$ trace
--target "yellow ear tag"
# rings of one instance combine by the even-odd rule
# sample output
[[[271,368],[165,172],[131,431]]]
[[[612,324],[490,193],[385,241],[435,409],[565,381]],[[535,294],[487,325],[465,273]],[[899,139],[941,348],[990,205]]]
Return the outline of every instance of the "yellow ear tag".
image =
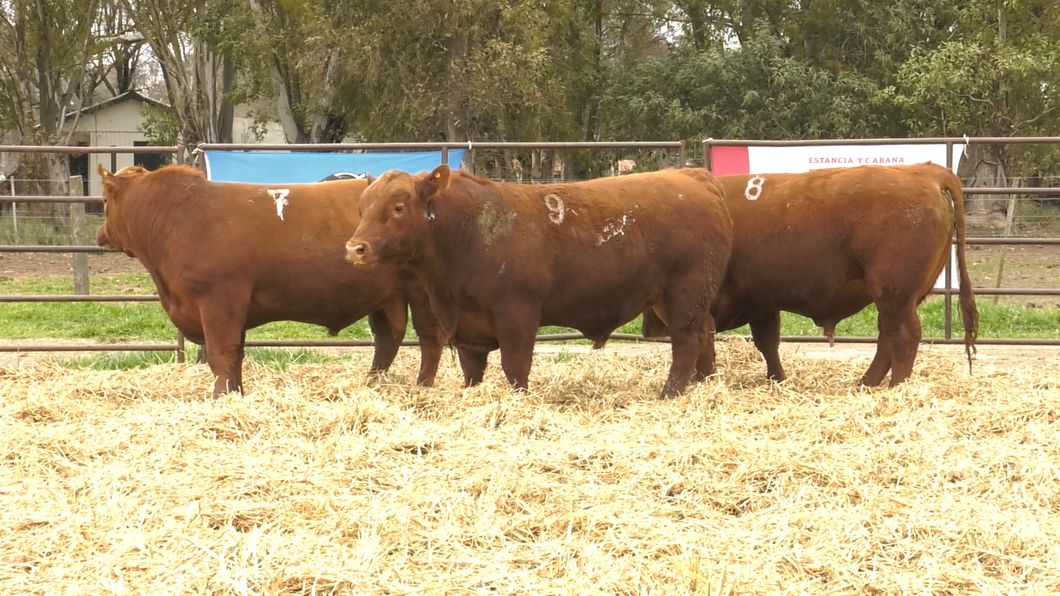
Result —
[[[440,178],[440,173],[436,172],[434,175],[434,178]]]

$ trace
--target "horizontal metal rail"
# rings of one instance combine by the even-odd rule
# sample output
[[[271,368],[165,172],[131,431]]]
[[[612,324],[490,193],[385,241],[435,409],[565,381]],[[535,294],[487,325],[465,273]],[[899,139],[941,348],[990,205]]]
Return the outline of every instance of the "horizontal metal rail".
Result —
[[[147,343],[141,344],[44,344],[29,343],[25,344],[0,344],[0,353],[63,352],[152,351],[178,351],[178,344]],[[278,347],[282,348],[299,347],[344,347],[365,348],[375,345],[369,340],[248,340],[245,347]],[[1000,346],[1060,346],[1060,339],[1032,338],[980,338],[975,343],[979,346],[995,345]],[[668,338],[646,338],[631,334],[614,334],[608,339],[616,341],[632,341],[642,343],[670,343]],[[557,341],[589,340],[579,333],[541,335],[536,337],[537,343]],[[826,343],[828,339],[822,336],[781,336],[782,341],[792,343]],[[860,337],[835,337],[834,342],[840,344],[877,344],[877,337]],[[951,339],[926,337],[921,340],[921,345],[964,345],[963,339],[955,338]],[[718,335],[720,342],[729,338],[750,338],[746,335]],[[405,339],[401,345],[410,347],[419,345],[417,340]]]
[[[95,344],[0,344],[0,352],[77,352],[81,351],[90,352],[119,351],[176,351],[180,348],[177,343],[167,344],[156,343],[134,344],[104,344],[99,343]]]
[[[0,196],[0,204],[19,203],[37,203],[52,204],[73,203],[100,204],[104,201],[102,196],[61,196],[39,195],[28,195],[24,196]]]
[[[0,145],[0,153],[49,153],[82,154],[140,153],[145,154],[178,154],[183,148],[179,146],[114,146],[110,147],[96,146],[91,147],[85,146],[58,146],[8,145]]]
[[[40,195],[8,196],[0,196],[0,204],[22,203],[55,204],[81,203],[88,204],[103,204],[103,196],[60,196]],[[1024,188],[983,187],[965,189],[964,195],[1022,195],[1060,198],[1060,187],[1034,187]]]
[[[25,253],[35,252],[48,253],[120,253],[120,251],[89,245],[0,245],[0,252]],[[966,245],[1038,245],[1043,246],[1060,245],[1060,237],[1056,238],[993,237],[980,237],[966,239]]]
[[[656,149],[660,148],[678,149],[684,145],[684,141],[658,141],[640,142],[624,141],[606,142],[420,142],[404,143],[342,143],[322,145],[318,144],[217,144],[202,143],[197,146],[196,151],[216,150],[225,151],[350,151],[399,150],[483,149]]]
[[[157,302],[160,298],[156,295],[0,295],[0,303],[15,303],[20,302],[35,303],[93,302]]]
[[[85,302],[92,303],[121,302],[158,302],[160,298],[156,295],[68,295],[23,294],[21,295],[0,295],[0,303],[70,303]],[[975,288],[975,295],[980,296],[1060,296],[1060,288]],[[943,289],[933,289],[930,293],[934,295],[944,295],[947,291]],[[958,288],[951,288],[950,294],[958,294]]]
[[[0,253],[8,252],[11,253],[119,253],[122,252],[97,246],[85,245],[0,245]]]
[[[925,138],[897,138],[790,140],[757,140],[717,139],[709,138],[702,141],[703,145],[726,146],[786,147],[795,146],[829,146],[910,145],[941,144],[949,143],[958,144],[1060,144],[1060,137],[929,137]]]

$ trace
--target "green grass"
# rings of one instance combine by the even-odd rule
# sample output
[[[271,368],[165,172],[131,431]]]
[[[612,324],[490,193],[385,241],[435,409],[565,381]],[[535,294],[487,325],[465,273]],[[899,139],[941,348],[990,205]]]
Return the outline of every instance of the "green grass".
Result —
[[[105,353],[63,360],[64,364],[71,367],[99,370],[128,370],[144,368],[160,364],[176,363],[176,354],[172,352],[123,352]],[[254,361],[274,370],[284,371],[291,365],[334,362],[348,358],[348,356],[331,355],[304,348],[247,348],[246,359]],[[191,347],[187,353],[187,361],[195,361],[197,354],[197,347]]]
[[[60,338],[65,339],[92,339],[106,343],[173,341],[176,335],[176,330],[158,303],[11,303],[0,308],[0,337],[8,339]],[[90,283],[90,291],[94,294],[153,294],[156,290],[148,274],[144,273],[109,277],[95,276]],[[323,327],[286,321],[265,324],[248,332],[248,339],[330,339]],[[42,280],[25,279],[0,281],[0,294],[73,294],[73,281],[68,278],[50,278]],[[371,339],[366,320],[362,320],[339,333],[338,339]]]
[[[0,338],[12,340],[83,339],[106,343],[169,342],[175,339],[176,331],[159,305],[155,303],[17,303],[0,306]],[[1060,338],[1060,307],[1031,308],[1006,304],[993,305],[989,300],[981,299],[977,302],[981,313],[980,338]],[[125,352],[91,356],[73,360],[73,366],[110,369],[128,369],[175,361],[175,354],[163,352]],[[247,357],[280,371],[292,364],[335,360],[339,357],[305,349],[250,349]],[[156,291],[148,274],[128,274],[111,277],[97,276],[90,281],[93,294],[150,294]],[[248,339],[330,339],[322,327],[292,322],[276,322],[248,331]],[[41,280],[0,280],[0,294],[72,294],[72,279],[52,278]],[[871,306],[837,325],[836,336],[877,336],[876,310]],[[919,308],[924,337],[944,337],[943,299],[933,296]],[[788,336],[823,336],[823,331],[808,319],[785,312],[782,316],[782,334]],[[363,320],[340,333],[339,339],[371,339],[371,333]],[[640,317],[620,328],[619,333],[640,334]],[[955,298],[953,336],[962,338],[963,332]],[[569,333],[570,329],[544,326],[540,333]],[[747,326],[724,333],[728,335],[749,335]],[[194,345],[189,345],[189,360],[197,353]],[[410,324],[407,337],[416,338]]]

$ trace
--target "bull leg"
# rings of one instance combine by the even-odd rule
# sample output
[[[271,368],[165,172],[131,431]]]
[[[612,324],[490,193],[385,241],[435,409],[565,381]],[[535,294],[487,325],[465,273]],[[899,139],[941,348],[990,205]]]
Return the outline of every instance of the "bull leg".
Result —
[[[243,391],[242,364],[244,362],[245,356],[246,329],[241,332],[239,347],[237,353],[237,364],[234,369],[232,386],[233,384],[240,393]]]
[[[434,384],[442,353],[443,339],[443,333],[439,323],[430,306],[429,299],[425,292],[410,292],[409,300],[413,325],[419,338],[421,357],[420,371],[416,382],[423,386],[430,387]]]
[[[882,318],[878,317],[878,332],[879,330],[876,352],[870,365],[863,377],[860,384],[867,386],[878,386],[891,368],[891,352],[890,339],[888,334],[884,333]]]
[[[671,337],[672,353],[672,362],[670,371],[661,393],[661,398],[673,398],[685,390],[691,378],[705,340],[707,323],[703,317],[709,317],[709,310],[702,306],[703,302],[700,296],[696,296],[694,292],[682,292],[676,296],[672,293],[666,297],[666,310],[669,316],[668,325]]]
[[[495,313],[494,319],[498,342],[501,354],[501,364],[506,377],[515,390],[527,390],[529,375],[531,369],[536,332],[540,321],[540,312],[526,305],[517,305],[504,312]]]
[[[244,352],[246,309],[246,301],[237,299],[218,304],[208,304],[203,306],[201,311],[205,342],[209,347],[207,354],[207,361],[216,379],[213,392],[215,396],[229,392],[242,392],[241,369]]]
[[[893,387],[908,379],[912,371],[922,333],[921,325],[914,302],[907,301],[893,310],[879,305],[881,326],[889,332],[890,340],[891,368],[891,377],[889,386]]]
[[[464,375],[465,387],[469,387],[480,384],[482,382],[487,364],[489,351],[472,351],[466,348],[457,348],[459,362]]]
[[[388,370],[395,358],[405,334],[408,314],[404,301],[396,301],[385,305],[382,309],[373,312],[368,315],[369,326],[374,336],[374,357],[369,372],[369,376],[375,376],[384,371]]]
[[[750,328],[754,344],[765,360],[767,367],[767,377],[771,380],[778,382],[784,381],[786,377],[779,356],[779,351],[781,320],[780,312],[777,311],[750,322]]]
[[[715,348],[714,344],[715,332],[715,324],[712,316],[708,313],[704,321],[704,332],[698,358],[696,364],[695,372],[692,378],[693,382],[701,382],[713,374],[715,366]]]

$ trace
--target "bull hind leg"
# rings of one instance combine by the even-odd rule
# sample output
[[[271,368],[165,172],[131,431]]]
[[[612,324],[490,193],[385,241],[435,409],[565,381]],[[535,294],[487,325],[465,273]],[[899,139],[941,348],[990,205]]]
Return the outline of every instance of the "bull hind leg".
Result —
[[[407,323],[407,308],[403,300],[385,305],[382,309],[373,312],[368,315],[368,323],[374,337],[374,355],[372,364],[369,370],[369,374],[374,376],[389,369],[397,354],[405,334]]]
[[[665,398],[675,397],[684,391],[692,377],[707,335],[706,328],[708,324],[704,317],[709,317],[709,310],[699,292],[672,292],[666,296],[666,308],[672,348],[672,362],[668,377],[663,386],[660,397]]]
[[[781,325],[781,316],[779,311],[776,311],[750,322],[750,328],[754,344],[765,360],[767,368],[767,378],[776,382],[783,382],[787,378],[779,357],[779,349]]]
[[[696,362],[695,372],[692,378],[692,382],[700,382],[704,380],[714,373],[715,367],[715,350],[714,346],[715,328],[715,324],[712,316],[708,313],[704,320],[704,332],[700,349],[699,355]]]
[[[464,375],[464,381],[465,387],[469,387],[477,385],[482,382],[487,365],[489,351],[473,351],[466,348],[457,348],[458,357],[461,368]]]
[[[908,300],[895,305],[885,304],[878,304],[881,338],[886,338],[890,353],[891,375],[889,386],[893,387],[908,379],[911,375],[922,334],[922,329],[914,301]]]
[[[246,330],[244,329],[241,333],[239,346],[237,352],[237,364],[234,368],[232,385],[236,388],[235,390],[241,393],[243,392],[243,387],[242,364],[245,359]]]
[[[889,334],[885,334],[883,328],[882,319],[878,317],[878,336],[876,352],[866,372],[863,376],[861,381],[862,385],[869,386],[877,386],[881,383],[891,367],[891,349],[889,339]]]

